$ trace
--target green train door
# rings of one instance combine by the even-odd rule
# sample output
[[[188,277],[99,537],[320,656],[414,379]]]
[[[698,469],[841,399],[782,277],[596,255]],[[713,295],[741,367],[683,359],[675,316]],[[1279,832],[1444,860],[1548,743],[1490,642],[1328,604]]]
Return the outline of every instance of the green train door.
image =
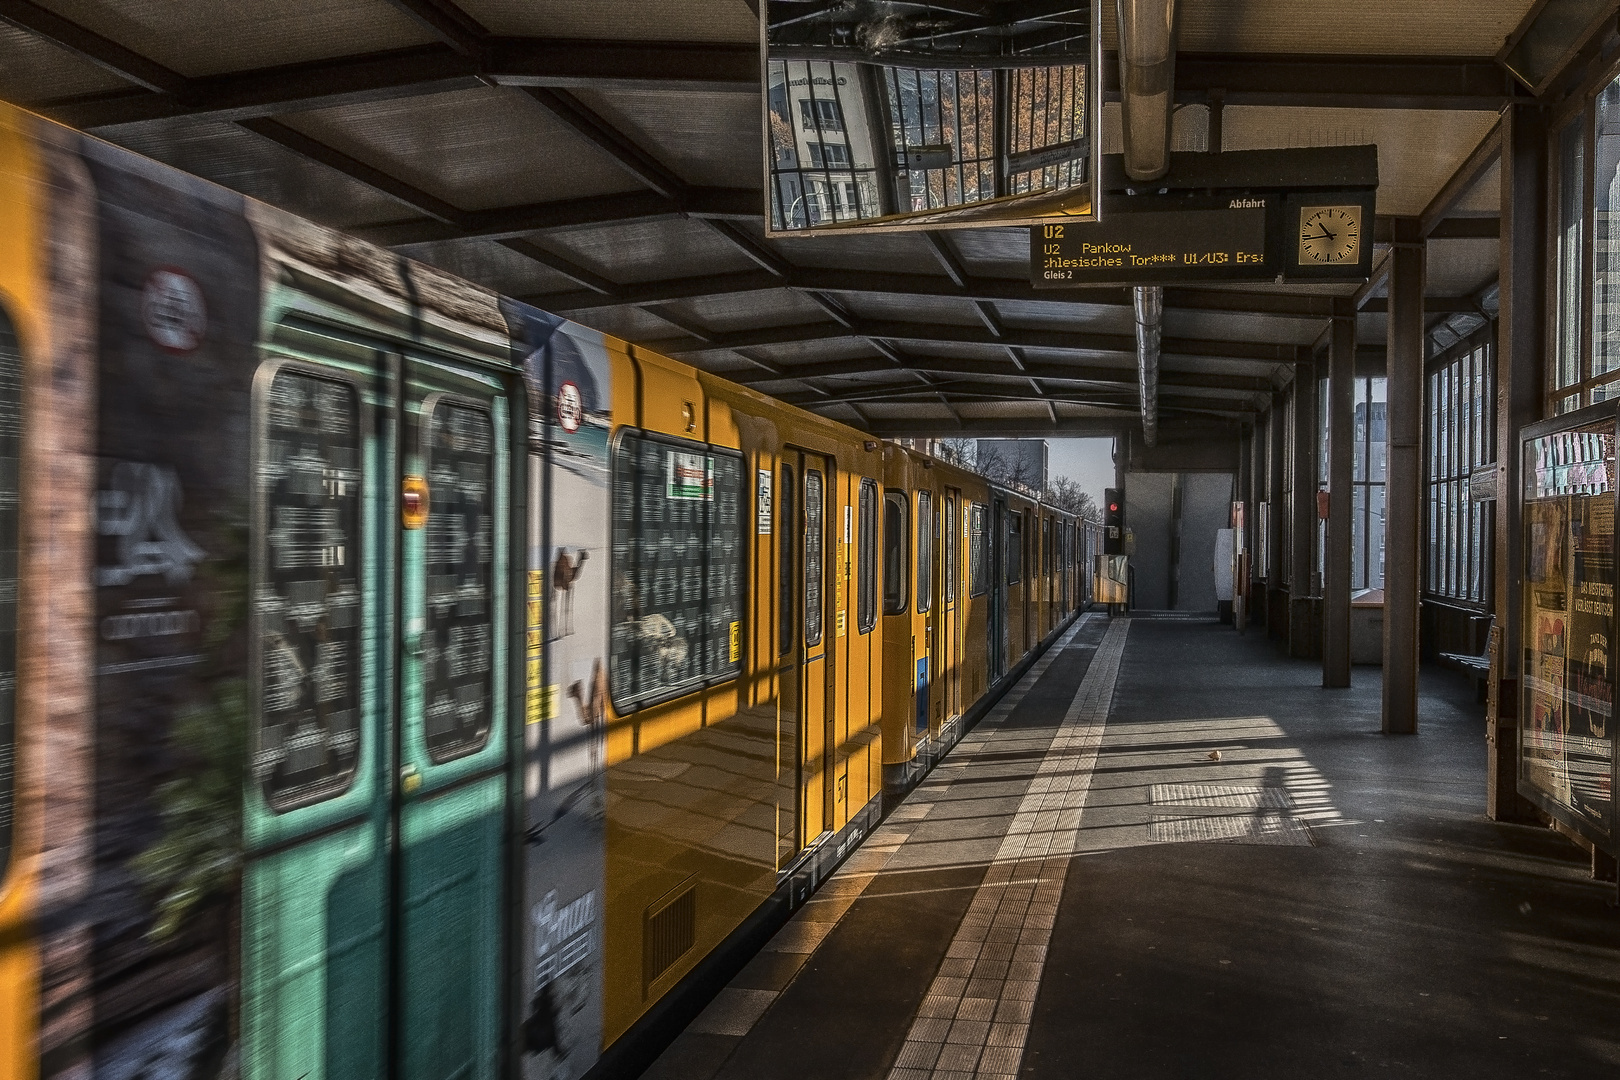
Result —
[[[245,793],[246,863],[243,878],[243,1076],[249,1080],[494,1080],[499,1066],[504,818],[508,762],[505,656],[508,488],[507,409],[499,380],[458,364],[372,355],[344,359],[273,359],[255,378],[251,604],[250,771]]]
[[[496,380],[450,364],[414,359],[406,361],[401,448],[401,544],[399,668],[399,722],[395,730],[398,777],[395,800],[397,851],[393,873],[395,1074],[405,1080],[493,1080],[500,1069],[503,841],[509,770],[505,673],[508,483],[506,403]]]

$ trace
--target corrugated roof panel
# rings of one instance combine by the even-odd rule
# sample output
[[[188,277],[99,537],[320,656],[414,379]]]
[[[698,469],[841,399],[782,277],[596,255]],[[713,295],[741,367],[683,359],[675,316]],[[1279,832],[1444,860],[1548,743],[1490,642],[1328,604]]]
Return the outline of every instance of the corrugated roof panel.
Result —
[[[431,44],[437,39],[425,28],[385,0],[260,0],[199,4],[173,0],[50,0],[49,7],[56,13],[184,75],[195,77]]]
[[[458,0],[461,8],[495,34],[519,36],[662,41],[707,41],[756,44],[759,40],[758,20],[742,0],[637,0],[629,5],[575,0]]]
[[[507,296],[528,297],[552,291],[576,288],[575,283],[532,259],[492,241],[459,241],[419,245],[401,250],[403,254],[438,267],[452,274],[472,280]]]
[[[701,94],[689,92],[577,91],[579,99],[690,185],[760,189],[763,169],[759,102],[755,96],[743,94]]]
[[[344,106],[286,117],[285,124],[465,210],[638,190],[641,186],[600,152],[578,138],[536,102],[514,89],[484,88]]]
[[[756,264],[707,224],[699,220],[672,218],[598,227],[550,231],[536,236],[552,249],[566,253],[577,262],[619,283],[629,283],[730,273],[755,269]]]
[[[76,95],[128,88],[129,84],[117,76],[29,33],[0,22],[0,100],[26,105]]]
[[[334,228],[400,217],[403,209],[397,201],[233,124],[209,121],[172,120],[147,126],[124,134],[118,142],[126,148]]]
[[[1352,4],[1302,6],[1298,0],[1207,0],[1201,3],[1179,5],[1179,49],[1188,52],[1240,53],[1259,52],[1300,54],[1492,56],[1530,8],[1533,0],[1471,0],[1467,3],[1414,3],[1409,0],[1360,0]],[[1116,26],[1110,5],[1103,5],[1103,48],[1116,48]],[[1325,26],[1324,32],[1311,33],[1312,26]]]
[[[1230,106],[1224,110],[1223,149],[1236,150],[1288,147],[1377,144],[1379,168],[1378,214],[1418,215],[1496,122],[1495,112],[1468,111],[1242,107]]]

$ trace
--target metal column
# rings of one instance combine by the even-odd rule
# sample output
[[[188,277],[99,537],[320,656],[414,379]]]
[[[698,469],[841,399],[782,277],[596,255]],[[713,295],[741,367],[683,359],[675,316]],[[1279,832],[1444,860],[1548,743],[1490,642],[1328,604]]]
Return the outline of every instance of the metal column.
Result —
[[[1425,341],[1423,310],[1425,275],[1425,247],[1419,219],[1395,218],[1388,282],[1387,348],[1387,461],[1385,510],[1382,729],[1385,734],[1415,734],[1418,721],[1420,562],[1423,481],[1421,448],[1423,424]]]
[[[1292,448],[1292,497],[1290,538],[1291,546],[1289,652],[1293,657],[1308,658],[1319,655],[1321,642],[1315,626],[1313,593],[1314,525],[1317,516],[1316,499],[1317,386],[1314,363],[1301,363],[1294,368],[1294,444]]]
[[[1278,621],[1279,625],[1272,626],[1268,620],[1280,608],[1285,612],[1287,599],[1281,588],[1284,575],[1284,529],[1287,511],[1283,502],[1283,464],[1286,451],[1285,396],[1278,392],[1272,394],[1270,410],[1267,415],[1267,434],[1269,449],[1269,470],[1267,478],[1268,520],[1268,549],[1267,590],[1268,636],[1285,638],[1289,630],[1285,613]]]
[[[1323,591],[1323,687],[1350,687],[1350,609],[1353,422],[1353,390],[1356,332],[1354,303],[1347,300],[1336,303],[1329,339],[1328,449],[1329,515],[1326,534]]]
[[[1500,304],[1497,357],[1497,496],[1494,515],[1493,592],[1497,647],[1493,663],[1487,720],[1488,749],[1487,814],[1498,821],[1528,821],[1534,817],[1531,805],[1517,793],[1518,658],[1521,652],[1521,481],[1517,437],[1520,428],[1542,417],[1542,367],[1546,304],[1545,277],[1547,194],[1545,183],[1548,142],[1544,116],[1537,107],[1513,104],[1502,112],[1501,219],[1499,253]]]

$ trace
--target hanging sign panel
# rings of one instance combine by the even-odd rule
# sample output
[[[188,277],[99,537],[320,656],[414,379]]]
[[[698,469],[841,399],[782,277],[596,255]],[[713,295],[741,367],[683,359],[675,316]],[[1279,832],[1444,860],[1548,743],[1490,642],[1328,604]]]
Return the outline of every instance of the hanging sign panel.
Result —
[[[1234,199],[1227,208],[1124,214],[1094,224],[1054,223],[1031,227],[1031,279],[1035,287],[1122,282],[1157,283],[1193,280],[1266,280],[1280,273],[1267,254],[1268,219],[1265,199]]]

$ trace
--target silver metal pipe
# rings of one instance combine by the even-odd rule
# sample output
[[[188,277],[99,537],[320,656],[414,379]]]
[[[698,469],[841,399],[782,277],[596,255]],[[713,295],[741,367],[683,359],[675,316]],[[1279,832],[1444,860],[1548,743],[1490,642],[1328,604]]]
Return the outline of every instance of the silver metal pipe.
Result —
[[[1162,318],[1163,290],[1161,286],[1137,286],[1133,292],[1138,364],[1139,390],[1145,446],[1155,446],[1157,431],[1157,399]]]
[[[1122,127],[1125,171],[1132,180],[1149,181],[1163,177],[1169,171],[1178,15],[1176,0],[1116,0],[1120,80],[1122,95]]]

